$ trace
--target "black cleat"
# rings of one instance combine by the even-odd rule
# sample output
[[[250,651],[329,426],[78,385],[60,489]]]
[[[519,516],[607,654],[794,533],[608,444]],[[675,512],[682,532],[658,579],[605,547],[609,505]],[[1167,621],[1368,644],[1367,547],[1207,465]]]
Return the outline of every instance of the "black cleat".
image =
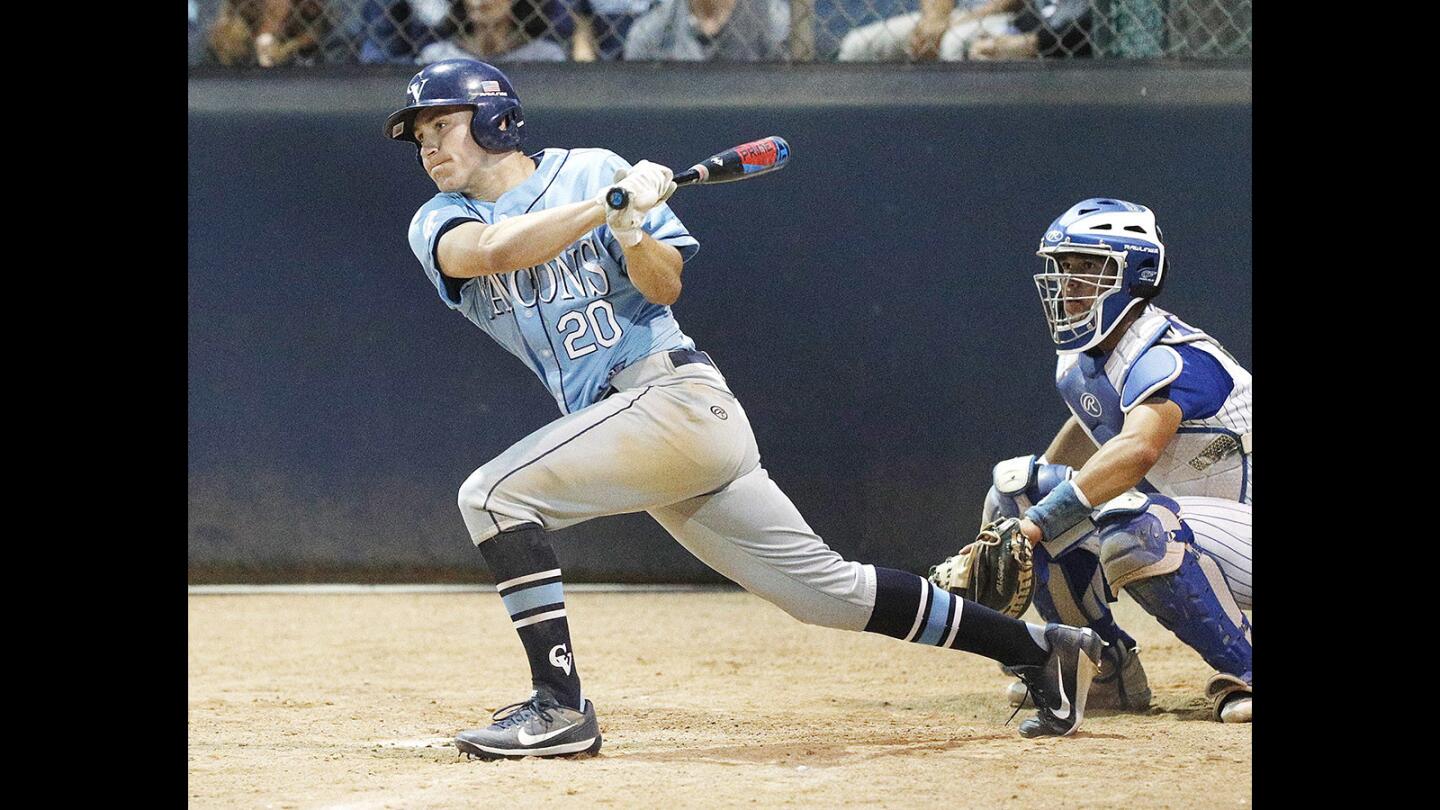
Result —
[[[1037,714],[1021,723],[1018,731],[1023,738],[1071,735],[1080,727],[1092,680],[1098,671],[1105,643],[1091,628],[1078,628],[1053,623],[1046,626],[1045,637],[1050,649],[1049,659],[1040,666],[1014,666],[1010,670],[1025,683],[1038,710]]]
[[[1131,712],[1146,712],[1152,701],[1152,691],[1148,684],[1148,679],[1139,659],[1139,646],[1129,649],[1122,644],[1107,644],[1103,651],[1099,669],[1091,685],[1086,704],[1087,708]],[[1015,681],[1007,689],[1007,701],[1014,707],[1035,708],[1029,689],[1023,681]],[[1006,674],[1015,674],[1009,667],[1001,667]]]
[[[528,700],[502,708],[493,715],[496,722],[486,728],[461,731],[454,740],[460,752],[484,760],[528,757],[572,757],[599,753],[602,741],[593,705],[586,699],[583,712],[562,705],[548,695],[537,691]]]

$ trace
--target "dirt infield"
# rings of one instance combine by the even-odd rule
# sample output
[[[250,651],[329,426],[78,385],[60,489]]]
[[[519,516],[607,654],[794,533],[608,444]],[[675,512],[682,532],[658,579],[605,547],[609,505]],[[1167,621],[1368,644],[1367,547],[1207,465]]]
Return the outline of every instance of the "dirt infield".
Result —
[[[189,802],[192,807],[369,808],[594,806],[615,807],[828,807],[832,806],[1071,807],[1234,807],[1250,805],[1251,728],[1209,722],[1203,698],[1206,665],[1125,597],[1117,607],[1119,619],[1139,640],[1157,702],[1148,715],[1089,715],[1076,738],[1029,741],[1018,738],[1002,693],[1009,680],[987,659],[878,637],[803,626],[766,602],[740,593],[579,593],[566,595],[579,670],[599,713],[604,745],[599,757],[581,760],[466,761],[449,742],[458,729],[487,724],[492,710],[526,696],[529,684],[523,650],[494,594],[192,595],[189,599]]]

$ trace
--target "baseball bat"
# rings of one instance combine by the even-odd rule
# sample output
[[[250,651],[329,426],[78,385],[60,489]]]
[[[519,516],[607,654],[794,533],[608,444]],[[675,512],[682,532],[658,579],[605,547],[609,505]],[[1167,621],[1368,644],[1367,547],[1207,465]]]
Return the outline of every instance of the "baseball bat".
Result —
[[[749,179],[781,169],[787,164],[790,156],[790,149],[786,141],[778,136],[772,136],[741,144],[711,156],[705,160],[673,175],[673,181],[679,186],[726,183]],[[607,205],[612,209],[622,209],[629,203],[629,192],[617,187],[610,190],[606,198]]]

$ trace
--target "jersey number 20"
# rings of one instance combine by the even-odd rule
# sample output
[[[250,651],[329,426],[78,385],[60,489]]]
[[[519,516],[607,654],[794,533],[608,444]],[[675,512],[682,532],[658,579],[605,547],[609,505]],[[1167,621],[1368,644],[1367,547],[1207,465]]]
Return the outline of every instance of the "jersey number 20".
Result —
[[[588,305],[582,313],[579,309],[566,312],[559,320],[556,331],[565,336],[564,345],[569,358],[574,359],[584,356],[597,350],[597,345],[609,348],[617,344],[624,332],[615,320],[610,303],[605,299],[599,299]],[[586,345],[576,346],[577,341],[593,333],[593,340]],[[569,327],[574,326],[573,332]]]

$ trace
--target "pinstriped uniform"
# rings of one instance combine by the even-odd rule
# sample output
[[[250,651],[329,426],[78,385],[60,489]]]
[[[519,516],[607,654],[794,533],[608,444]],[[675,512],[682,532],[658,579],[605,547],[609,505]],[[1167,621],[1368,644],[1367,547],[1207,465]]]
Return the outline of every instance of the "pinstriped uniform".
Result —
[[[1193,532],[1196,545],[1215,558],[1234,597],[1243,609],[1252,608],[1251,506],[1253,499],[1253,456],[1250,451],[1252,380],[1250,373],[1208,335],[1151,303],[1106,357],[1103,371],[1115,397],[1113,406],[1101,395],[1093,406],[1102,413],[1099,417],[1076,405],[1075,396],[1066,396],[1068,406],[1091,439],[1099,446],[1118,433],[1119,395],[1138,359],[1152,346],[1188,346],[1214,357],[1234,384],[1215,415],[1183,421],[1159,460],[1146,475],[1138,489],[1170,496],[1181,505],[1181,517]],[[1086,361],[1079,354],[1060,354],[1057,364],[1057,381],[1065,394],[1066,380],[1075,378],[1074,367]],[[1077,544],[1094,549],[1099,545],[1091,535]]]
[[[1236,601],[1242,609],[1252,609],[1251,562],[1251,505],[1203,497],[1176,497],[1181,507],[1181,517],[1191,529],[1197,546],[1209,553],[1217,562]]]

